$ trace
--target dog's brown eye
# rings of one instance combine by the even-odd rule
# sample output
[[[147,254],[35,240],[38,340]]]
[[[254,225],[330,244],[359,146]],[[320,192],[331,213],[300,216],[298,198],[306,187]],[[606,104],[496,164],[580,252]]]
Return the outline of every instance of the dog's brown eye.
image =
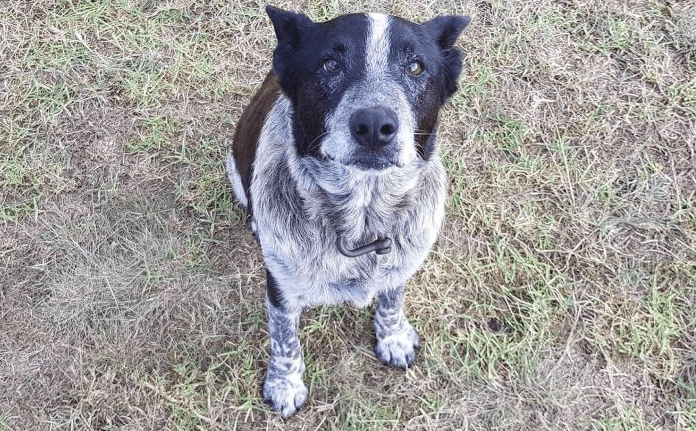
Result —
[[[324,61],[323,66],[324,70],[328,72],[334,72],[338,70],[339,66],[337,61],[332,59],[328,59]]]
[[[416,76],[421,74],[422,73],[424,69],[422,65],[419,61],[415,61],[411,63],[406,67],[406,71],[408,74]]]

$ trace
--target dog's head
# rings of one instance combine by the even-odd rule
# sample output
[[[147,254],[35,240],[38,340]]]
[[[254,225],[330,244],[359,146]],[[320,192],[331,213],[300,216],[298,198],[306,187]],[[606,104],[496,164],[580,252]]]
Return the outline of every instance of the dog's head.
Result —
[[[274,55],[273,67],[284,93],[291,100],[293,112],[293,131],[297,153],[301,158],[310,157],[364,170],[380,171],[393,166],[400,167],[430,158],[434,152],[436,124],[440,107],[456,89],[456,81],[461,69],[461,52],[453,47],[458,36],[470,21],[469,17],[441,16],[421,24],[416,24],[397,17],[375,14],[358,14],[344,15],[327,22],[316,23],[304,15],[268,6],[267,12],[273,23],[278,42]]]

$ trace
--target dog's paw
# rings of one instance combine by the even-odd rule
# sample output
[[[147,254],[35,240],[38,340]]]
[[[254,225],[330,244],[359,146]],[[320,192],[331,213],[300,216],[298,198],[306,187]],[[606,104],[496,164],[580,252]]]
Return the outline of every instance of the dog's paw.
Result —
[[[272,378],[266,377],[263,389],[263,396],[265,401],[272,409],[280,414],[283,418],[287,418],[298,411],[302,406],[306,400],[308,393],[307,387],[303,384],[301,376],[298,378],[292,378],[295,376],[279,376]]]
[[[420,349],[418,335],[411,325],[407,323],[402,330],[393,334],[378,339],[374,350],[377,357],[386,365],[390,365],[405,370],[414,364],[416,355],[416,350]]]

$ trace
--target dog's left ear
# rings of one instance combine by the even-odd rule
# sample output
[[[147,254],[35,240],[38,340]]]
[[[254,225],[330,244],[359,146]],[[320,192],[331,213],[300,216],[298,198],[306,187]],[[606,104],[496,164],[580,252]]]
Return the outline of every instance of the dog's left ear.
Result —
[[[438,44],[442,50],[447,50],[452,48],[458,37],[467,26],[471,20],[471,16],[464,16],[449,15],[445,16],[439,16],[420,25]]]
[[[454,44],[461,33],[469,23],[471,19],[469,16],[459,16],[450,15],[446,16],[440,16],[421,24],[421,29],[439,45],[444,59],[444,79],[442,83],[442,98],[441,102],[445,102],[457,89],[457,80],[462,68],[462,53],[459,49],[453,48]]]

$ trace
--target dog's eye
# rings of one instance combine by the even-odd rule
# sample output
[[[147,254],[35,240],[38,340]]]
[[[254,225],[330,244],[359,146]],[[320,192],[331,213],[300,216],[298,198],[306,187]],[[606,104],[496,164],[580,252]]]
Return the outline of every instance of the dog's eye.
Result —
[[[339,65],[337,61],[333,59],[328,59],[324,61],[323,65],[323,69],[327,72],[334,72],[338,70],[339,69]]]
[[[406,72],[410,75],[416,76],[421,74],[424,70],[424,68],[422,64],[418,61],[413,61],[413,62],[409,64],[406,68]]]

